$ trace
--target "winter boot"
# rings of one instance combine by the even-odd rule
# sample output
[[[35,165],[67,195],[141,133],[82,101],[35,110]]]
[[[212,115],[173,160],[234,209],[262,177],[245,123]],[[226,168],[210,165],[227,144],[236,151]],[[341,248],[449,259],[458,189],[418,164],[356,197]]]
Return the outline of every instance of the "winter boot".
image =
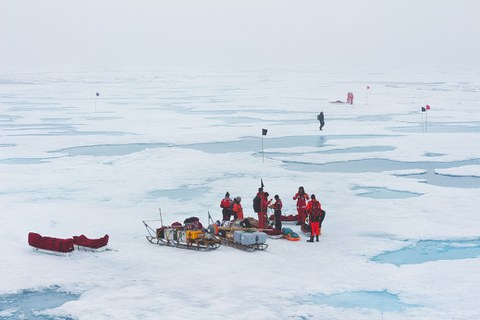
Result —
[[[313,242],[313,238],[315,237],[311,236],[309,241],[308,239],[307,242]]]
[[[319,240],[319,236],[317,234],[316,239],[317,243]]]

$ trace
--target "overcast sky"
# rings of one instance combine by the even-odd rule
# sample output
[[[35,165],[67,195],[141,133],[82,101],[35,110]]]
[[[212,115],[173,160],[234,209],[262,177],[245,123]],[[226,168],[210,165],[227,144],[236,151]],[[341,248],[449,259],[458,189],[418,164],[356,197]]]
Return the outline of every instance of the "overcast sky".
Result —
[[[480,58],[480,1],[472,0],[231,0],[83,0],[79,1],[61,0],[0,0],[0,65],[14,67],[57,67],[71,69],[123,68],[172,66],[195,67],[223,66],[248,68],[257,67],[319,68],[355,67],[362,68],[409,67],[478,67]]]

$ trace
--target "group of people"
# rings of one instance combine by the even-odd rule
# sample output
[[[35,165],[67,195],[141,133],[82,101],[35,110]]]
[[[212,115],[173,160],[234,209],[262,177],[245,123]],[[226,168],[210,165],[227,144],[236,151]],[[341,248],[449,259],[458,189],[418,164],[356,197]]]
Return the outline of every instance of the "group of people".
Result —
[[[352,92],[348,92],[347,95],[347,104],[353,104],[353,102],[354,96]]]
[[[315,237],[318,242],[321,234],[321,226],[325,216],[325,212],[322,208],[320,203],[314,194],[310,196],[306,193],[302,185],[292,199],[296,200],[297,212],[297,225],[304,225],[307,220],[311,231],[309,242],[313,242]],[[269,193],[264,191],[263,187],[260,187],[253,201],[253,208],[258,217],[258,229],[265,229],[268,220],[267,213],[268,208],[274,209],[274,229],[282,230],[282,210],[283,204],[278,194],[274,196],[274,199],[269,199]],[[229,221],[233,217],[234,220],[244,220],[243,208],[241,204],[241,197],[236,197],[232,200],[228,191],[220,203],[222,210],[223,221]]]
[[[320,125],[319,129],[322,131],[325,124],[325,117],[323,111],[317,115],[317,119],[320,123]],[[354,97],[353,92],[348,92],[347,94],[347,98],[346,103],[352,105]],[[335,100],[337,101],[333,101],[330,103],[340,103],[342,104],[346,102],[344,102],[340,100]],[[366,88],[369,89],[369,87]]]
[[[226,192],[225,197],[221,200],[220,205],[222,209],[222,221],[230,221],[233,216],[233,220],[242,220],[244,219],[243,212],[243,208],[241,204],[241,197],[238,196],[231,200],[229,192]]]
[[[282,210],[281,212],[283,206],[282,201],[278,195],[273,196],[276,202],[272,203],[272,199],[268,199],[269,197],[269,193],[264,191],[262,186],[258,191],[253,201],[253,210],[257,213],[258,217],[258,222],[259,220],[258,227],[260,229],[264,229],[268,218],[267,213],[267,209],[271,207],[274,211],[275,229],[281,230],[282,226],[281,220]]]
[[[303,186],[300,186],[296,194],[294,195],[293,200],[297,200],[297,225],[303,225],[308,217],[308,221],[310,228],[310,239],[306,242],[313,242],[315,236],[317,241],[319,241],[319,235],[321,235],[321,226],[323,221],[325,217],[325,211],[322,209],[321,204],[316,198],[317,197],[313,194],[310,196],[306,193]]]

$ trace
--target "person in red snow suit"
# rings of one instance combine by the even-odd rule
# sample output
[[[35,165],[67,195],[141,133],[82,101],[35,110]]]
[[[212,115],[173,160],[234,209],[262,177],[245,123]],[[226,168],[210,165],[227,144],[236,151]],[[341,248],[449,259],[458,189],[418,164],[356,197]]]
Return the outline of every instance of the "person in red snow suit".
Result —
[[[243,210],[241,203],[241,198],[240,196],[236,196],[238,197],[234,198],[233,205],[232,209],[235,221],[236,220],[242,220],[244,219]]]
[[[260,195],[261,198],[260,209],[258,213],[258,220],[259,222],[258,227],[259,229],[263,229],[265,228],[265,224],[267,221],[267,209],[271,201],[272,200],[268,200],[269,193],[267,192],[262,192]]]
[[[275,226],[275,230],[276,229],[281,231],[282,227],[281,217],[282,213],[281,209],[283,207],[281,199],[280,200],[279,195],[274,195],[275,203],[271,204],[270,207],[274,209]]]
[[[225,221],[230,221],[230,220],[232,213],[231,209],[233,204],[233,202],[230,196],[229,192],[226,192],[225,197],[221,200],[220,205],[220,206],[222,209],[222,220]]]
[[[321,225],[325,217],[325,212],[322,208],[320,202],[316,200],[316,197],[313,193],[311,196],[311,201],[307,204],[306,211],[309,216],[309,221],[311,232],[310,239],[306,242],[313,242],[314,236],[316,236],[316,241],[319,242],[319,236],[321,233]]]
[[[310,199],[307,193],[305,193],[304,188],[303,186],[300,186],[298,190],[298,191],[293,198],[293,200],[297,200],[297,214],[298,212],[297,221],[297,225],[304,225],[306,216],[305,212],[306,206],[306,201]]]
[[[348,92],[347,97],[347,103],[349,104],[353,104],[353,100],[354,96],[352,92]]]

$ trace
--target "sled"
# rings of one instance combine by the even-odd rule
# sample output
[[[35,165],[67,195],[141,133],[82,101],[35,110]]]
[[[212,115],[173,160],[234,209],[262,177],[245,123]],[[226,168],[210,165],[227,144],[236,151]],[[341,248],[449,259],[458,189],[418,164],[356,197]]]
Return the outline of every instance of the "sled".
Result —
[[[215,234],[220,240],[222,245],[230,247],[249,252],[266,250],[269,245],[265,243],[267,234],[263,232],[266,229],[248,228],[237,225],[219,226],[214,222],[209,213],[209,222],[211,222],[207,230]],[[243,233],[244,237],[240,237]]]
[[[311,228],[309,224],[302,224],[301,227],[301,231],[306,235],[310,236],[311,234]]]
[[[67,239],[48,237],[42,236],[38,233],[30,232],[28,235],[28,244],[38,251],[45,253],[53,254],[58,255],[64,255],[69,253],[74,250],[73,238],[65,238]]]
[[[297,234],[296,238],[295,236],[287,235],[283,235],[283,238],[287,239],[285,240],[294,241],[299,241],[300,239],[300,238]]]
[[[81,251],[87,251],[96,252],[108,250],[107,247],[109,236],[106,234],[104,237],[96,239],[91,239],[82,234],[82,235],[73,237],[73,243],[76,250]]]
[[[264,243],[250,243],[248,244],[239,242],[234,239],[233,236],[234,233],[229,233],[224,237],[220,237],[220,240],[222,245],[234,248],[248,252],[258,251],[262,251],[268,248],[268,244]],[[253,234],[255,232],[252,232],[244,231],[249,234]]]
[[[299,235],[291,229],[289,228],[282,228],[282,233],[284,238],[290,241],[299,241],[300,239]]]
[[[221,245],[221,241],[216,236],[216,235],[203,228],[199,229],[194,223],[186,223],[182,225],[179,223],[175,223],[170,226],[164,226],[162,218],[158,219],[150,220],[144,220],[142,221],[148,233],[146,238],[150,243],[158,245],[192,250],[203,251],[215,250]]]
[[[262,231],[265,232],[269,238],[274,239],[279,239],[283,238],[283,235],[281,231],[277,229],[269,229]]]
[[[281,215],[281,219],[282,223],[293,223],[297,222],[298,218],[298,215],[293,215],[289,214],[291,215]],[[274,215],[270,215],[269,220],[270,221],[274,221],[275,219]]]
[[[273,230],[266,230],[264,231],[267,235],[269,238],[276,239],[285,239],[291,241],[296,241],[300,240],[300,237],[298,235],[298,234],[291,232],[293,233],[287,234],[283,234],[282,231],[275,229],[271,229]]]

